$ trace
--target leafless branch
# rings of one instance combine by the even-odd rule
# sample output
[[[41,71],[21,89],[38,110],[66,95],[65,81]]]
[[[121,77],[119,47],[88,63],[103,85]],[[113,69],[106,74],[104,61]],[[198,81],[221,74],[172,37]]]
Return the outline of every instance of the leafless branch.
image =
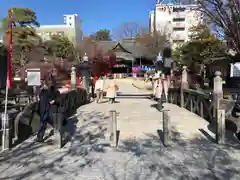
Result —
[[[125,23],[121,25],[119,29],[117,29],[116,33],[116,37],[120,39],[127,38],[135,38],[135,37],[143,32],[145,28],[138,24],[139,23],[133,22],[127,22],[129,23]]]
[[[222,36],[224,33],[224,36],[228,43],[229,48],[231,48],[237,52],[239,55],[240,53],[240,1],[238,0],[225,0],[227,1],[219,0],[198,0],[198,2],[200,6],[200,10],[203,13],[213,26],[215,30],[218,30],[216,32]]]

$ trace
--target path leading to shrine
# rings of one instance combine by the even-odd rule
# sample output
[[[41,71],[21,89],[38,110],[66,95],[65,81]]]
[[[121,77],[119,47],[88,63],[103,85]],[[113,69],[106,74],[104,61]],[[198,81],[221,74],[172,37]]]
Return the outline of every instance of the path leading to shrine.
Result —
[[[15,180],[19,179],[42,180],[48,179],[57,180],[69,180],[73,179],[80,180],[160,180],[182,179],[184,180],[193,179],[240,179],[240,146],[237,140],[228,138],[228,145],[216,145],[213,141],[214,135],[205,120],[190,112],[175,105],[165,103],[164,108],[170,110],[173,140],[171,146],[167,148],[163,146],[159,136],[162,129],[162,114],[155,108],[157,103],[149,99],[147,94],[143,94],[137,89],[133,87],[131,80],[117,80],[120,87],[120,95],[117,99],[117,104],[110,104],[106,102],[99,104],[94,102],[79,108],[76,117],[69,120],[68,128],[73,133],[72,140],[65,145],[61,150],[52,145],[50,138],[47,143],[39,144],[34,142],[32,137],[8,153],[0,154],[0,180]],[[110,110],[116,110],[118,115],[117,118],[117,125],[120,132],[118,149],[115,150],[105,145],[109,143],[104,137],[107,134],[105,130],[108,126]]]

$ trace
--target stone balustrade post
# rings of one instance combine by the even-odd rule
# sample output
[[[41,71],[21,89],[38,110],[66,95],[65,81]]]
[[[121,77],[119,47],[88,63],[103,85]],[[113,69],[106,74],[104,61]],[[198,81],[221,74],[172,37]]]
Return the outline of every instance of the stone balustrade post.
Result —
[[[188,79],[187,66],[183,66],[182,76],[181,87],[181,88],[186,89],[188,88]]]
[[[223,84],[222,82],[221,73],[220,71],[216,71],[215,73],[215,77],[213,81],[213,107],[214,109],[213,114],[213,118],[216,119],[217,112],[216,114],[217,109],[219,109],[220,105],[220,100],[224,99],[223,98],[223,88],[222,84]]]
[[[169,83],[169,88],[174,88],[174,81],[173,83],[174,72],[172,68],[170,72]]]
[[[181,101],[181,107],[184,107],[184,95],[183,90],[188,88],[188,79],[187,66],[183,66],[182,76],[181,81],[181,87],[180,91]]]
[[[2,133],[2,151],[9,150],[12,144],[12,139],[11,132],[12,126],[11,128],[11,124],[10,120],[11,121],[8,114],[6,114],[2,113],[1,115],[2,125],[2,129],[1,127]]]
[[[168,146],[170,145],[171,135],[171,128],[170,115],[170,111],[168,110],[162,110],[163,124],[163,142],[164,146]]]
[[[225,110],[223,109],[219,109],[221,108],[220,104],[222,99],[223,99],[223,81],[221,77],[221,73],[220,71],[216,71],[215,73],[215,77],[213,81],[213,116],[214,124],[216,124],[216,142],[219,144],[224,144],[225,140]]]
[[[77,68],[73,67],[71,69],[71,88],[74,89],[76,88],[76,69]]]
[[[217,118],[215,119],[217,119],[216,124],[216,143],[220,144],[224,144],[225,142],[225,132],[226,134],[225,127],[225,110],[223,109],[217,109],[216,114]]]
[[[117,114],[116,110],[112,110],[109,112],[110,116],[109,131],[109,139],[112,141],[111,144],[112,147],[115,148],[117,147]]]
[[[63,137],[62,130],[64,115],[64,109],[61,107],[53,106],[51,110],[52,110],[53,123],[54,131],[54,143],[58,148],[62,148],[63,143],[62,139]]]

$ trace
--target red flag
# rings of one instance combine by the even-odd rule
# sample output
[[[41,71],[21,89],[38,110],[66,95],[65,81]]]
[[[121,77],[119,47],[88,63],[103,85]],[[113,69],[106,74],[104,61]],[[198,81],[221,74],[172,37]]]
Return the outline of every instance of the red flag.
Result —
[[[12,15],[13,11],[11,9],[9,12],[9,37],[8,52],[8,77],[7,82],[8,80],[7,84],[8,82],[8,88],[11,88],[12,86],[12,53],[13,49],[12,34],[12,23],[13,25]]]

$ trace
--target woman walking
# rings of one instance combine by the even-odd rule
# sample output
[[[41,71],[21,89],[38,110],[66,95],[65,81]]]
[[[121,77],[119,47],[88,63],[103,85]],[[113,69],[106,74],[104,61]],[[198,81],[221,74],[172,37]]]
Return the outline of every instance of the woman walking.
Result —
[[[96,97],[96,102],[98,103],[103,101],[103,97],[105,82],[105,80],[103,76],[99,76],[101,77],[96,81],[95,85]]]
[[[114,80],[112,76],[111,75],[107,81],[107,87],[106,85],[107,92],[106,96],[109,100],[109,101],[112,105],[115,101],[116,94],[119,89],[118,85],[117,85],[115,80]]]

